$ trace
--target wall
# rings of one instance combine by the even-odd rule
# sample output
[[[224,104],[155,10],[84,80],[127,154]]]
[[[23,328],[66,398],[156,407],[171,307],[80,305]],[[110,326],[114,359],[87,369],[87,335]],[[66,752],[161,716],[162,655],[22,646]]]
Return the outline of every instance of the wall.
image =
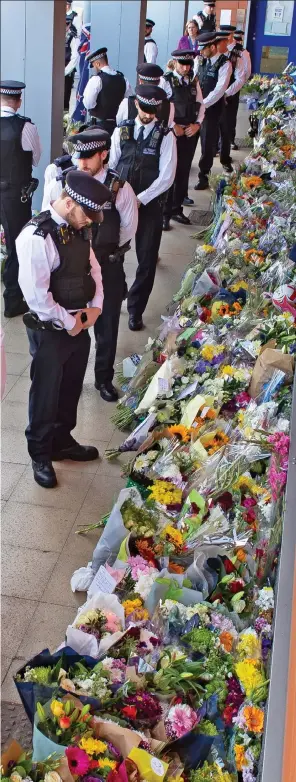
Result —
[[[185,14],[185,10],[187,5],[183,0],[148,0],[147,7],[147,17],[155,21],[155,28],[153,29],[152,36],[156,41],[158,46],[158,63],[161,67],[165,67],[167,62],[171,55],[171,51],[177,48],[179,39],[183,34]]]
[[[242,22],[240,20],[237,24],[238,16],[237,14],[238,10],[245,11],[245,22],[246,20],[247,14],[248,0],[216,0],[216,8],[217,28],[220,23],[220,16],[221,10],[231,10],[231,23],[241,27]],[[198,11],[202,10],[204,3],[199,0],[190,0],[189,4],[188,15],[188,19],[192,18]],[[242,28],[245,28],[245,23],[244,23]]]
[[[108,55],[111,66],[122,71],[133,86],[136,82],[136,67],[138,62],[139,50],[143,52],[144,32],[144,20],[146,12],[146,0],[92,0],[91,5],[91,50],[104,46],[108,47]]]

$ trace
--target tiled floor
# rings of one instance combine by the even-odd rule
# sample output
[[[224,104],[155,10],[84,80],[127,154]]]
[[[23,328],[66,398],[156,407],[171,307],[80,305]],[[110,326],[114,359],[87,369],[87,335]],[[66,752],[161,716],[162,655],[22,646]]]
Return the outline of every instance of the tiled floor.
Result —
[[[120,467],[104,460],[105,448],[122,441],[122,435],[116,431],[110,419],[115,407],[102,401],[93,384],[94,351],[92,350],[78,413],[78,425],[74,434],[80,442],[98,445],[102,460],[86,464],[67,462],[56,465],[59,485],[55,490],[43,490],[33,480],[24,433],[27,417],[30,360],[26,334],[21,317],[9,321],[4,319],[6,356],[8,373],[5,398],[2,404],[2,674],[2,700],[18,702],[18,697],[12,682],[12,674],[30,657],[48,646],[52,651],[63,640],[66,626],[74,619],[77,605],[85,601],[85,594],[73,595],[70,588],[70,578],[73,571],[89,560],[97,538],[96,532],[84,537],[73,534],[77,526],[93,523],[109,510],[125,481],[120,477]],[[141,352],[149,335],[153,335],[167,304],[177,289],[183,270],[192,257],[197,242],[191,235],[198,229],[178,225],[172,222],[172,231],[163,235],[155,284],[145,315],[145,331],[136,333],[130,332],[125,304],[122,312],[118,345],[118,360],[133,352]],[[191,188],[189,193],[198,209],[207,210],[210,204],[210,192],[197,193]],[[126,271],[128,283],[133,280],[136,267],[135,251],[131,251],[126,258]],[[244,137],[247,126],[247,112],[244,107],[240,110],[238,137]],[[197,162],[201,153],[198,147],[195,164],[192,169],[191,182],[192,187],[197,180]],[[246,154],[242,151],[233,154],[234,161],[240,161]],[[214,171],[220,171],[220,165],[216,157]]]

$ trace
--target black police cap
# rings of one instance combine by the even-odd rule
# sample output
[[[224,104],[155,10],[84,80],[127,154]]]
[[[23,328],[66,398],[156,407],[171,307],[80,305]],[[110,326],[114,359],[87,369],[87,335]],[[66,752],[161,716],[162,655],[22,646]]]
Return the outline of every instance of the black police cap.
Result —
[[[26,85],[25,83],[19,81],[7,80],[0,80],[0,94],[18,97],[22,94],[22,90],[25,89]]]
[[[102,47],[90,53],[85,57],[85,61],[89,62],[91,66],[93,62],[100,59],[104,59],[106,56],[108,50],[107,47]]]
[[[139,103],[142,110],[148,113],[155,114],[157,109],[162,103],[162,101],[166,99],[166,94],[164,90],[159,87],[155,85],[139,85],[136,89],[136,97]]]
[[[83,208],[86,213],[93,221],[97,221],[99,212],[110,199],[110,190],[89,174],[81,171],[73,170],[68,173],[66,178],[65,189],[66,193],[78,204]]]
[[[191,64],[194,60],[196,54],[193,50],[177,49],[173,51],[172,50],[171,55],[172,57],[182,64]]]
[[[154,21],[150,19],[146,19],[146,26],[150,26],[153,27],[155,26],[155,22]]]
[[[214,32],[204,32],[206,33],[201,33],[197,38],[199,49],[203,49],[204,47],[208,46],[217,42],[216,33]]]
[[[92,157],[95,153],[110,149],[111,143],[111,139],[109,133],[103,129],[95,128],[89,128],[80,133],[72,134],[68,137],[68,141],[72,143],[76,158],[85,158]]]
[[[137,66],[137,72],[139,76],[143,81],[152,82],[157,82],[163,74],[163,69],[159,65],[151,63],[143,63]]]

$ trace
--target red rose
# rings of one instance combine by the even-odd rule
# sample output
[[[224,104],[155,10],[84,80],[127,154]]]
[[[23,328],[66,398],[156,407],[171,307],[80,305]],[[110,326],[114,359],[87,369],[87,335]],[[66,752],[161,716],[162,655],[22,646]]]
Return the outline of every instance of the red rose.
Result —
[[[228,586],[231,593],[234,594],[235,594],[241,591],[244,587],[244,583],[240,580],[236,580],[232,582],[229,582]]]
[[[256,523],[256,514],[254,510],[250,510],[242,515],[244,519],[247,524],[254,524],[255,521]]]
[[[230,574],[237,571],[236,570],[236,569],[232,563],[229,559],[225,559],[223,563],[225,568],[226,574]]]
[[[227,726],[231,726],[233,717],[237,715],[238,711],[238,709],[232,705],[227,705],[224,709],[222,716],[224,721]]]
[[[89,769],[94,769],[98,768],[98,761],[93,759],[92,758],[89,762]]]
[[[137,708],[134,706],[127,706],[121,709],[122,712],[126,717],[131,719],[135,719],[137,715]]]
[[[225,493],[221,494],[217,501],[217,504],[226,512],[231,509],[233,504],[233,500],[232,496],[230,492],[223,492]]]

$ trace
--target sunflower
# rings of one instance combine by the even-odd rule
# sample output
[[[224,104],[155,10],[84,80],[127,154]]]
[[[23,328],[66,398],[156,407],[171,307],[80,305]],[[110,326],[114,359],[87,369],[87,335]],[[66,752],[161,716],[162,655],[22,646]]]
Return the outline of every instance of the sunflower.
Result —
[[[168,426],[168,431],[171,436],[177,435],[183,442],[188,442],[190,439],[191,434],[189,429],[180,423],[179,425],[173,425],[169,427]]]

